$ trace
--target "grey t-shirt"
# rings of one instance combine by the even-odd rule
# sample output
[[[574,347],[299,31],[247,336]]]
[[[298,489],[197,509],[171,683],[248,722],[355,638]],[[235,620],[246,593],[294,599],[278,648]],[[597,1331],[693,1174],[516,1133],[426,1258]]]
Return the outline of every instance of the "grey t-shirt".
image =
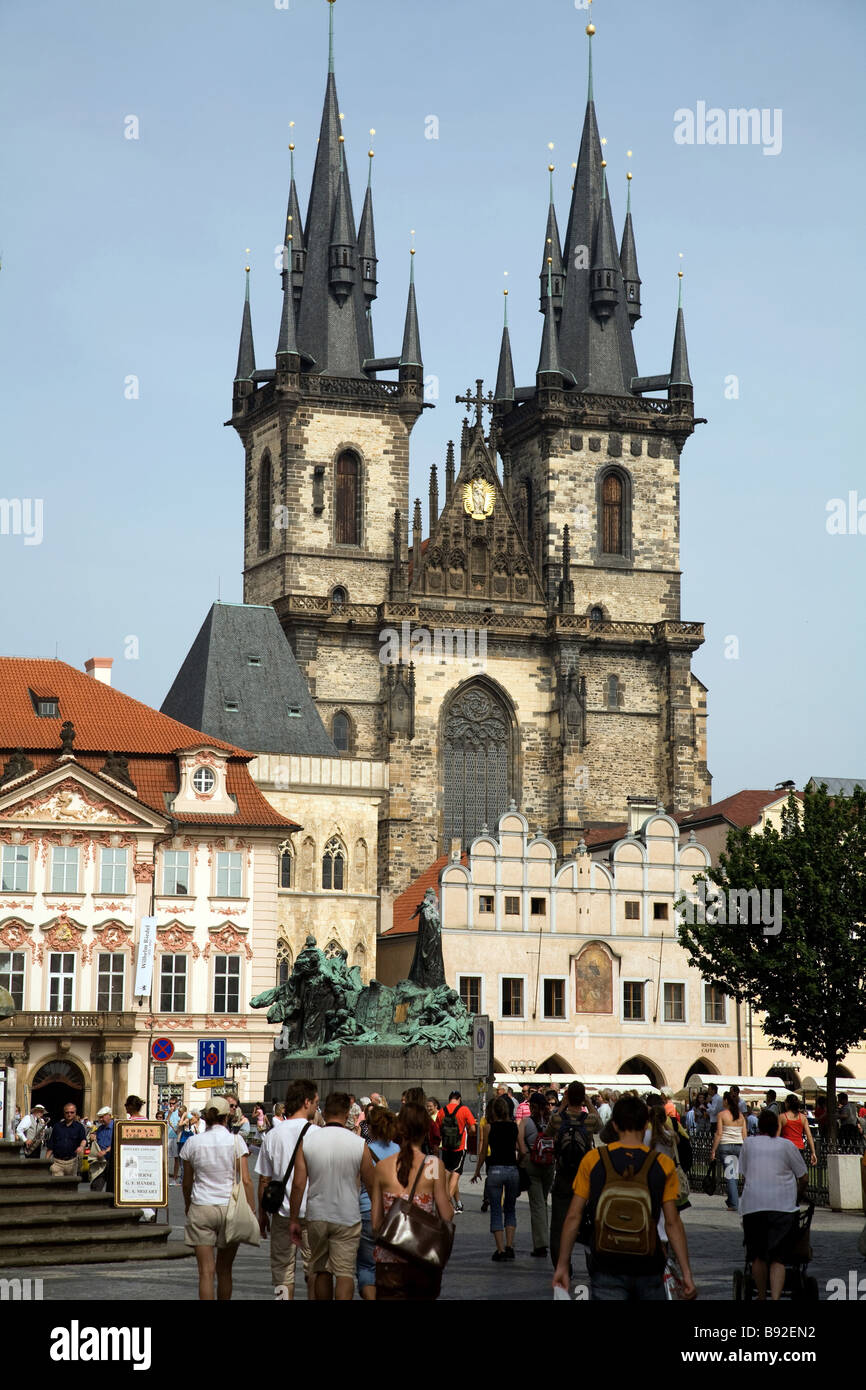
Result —
[[[740,1174],[746,1179],[738,1210],[742,1216],[765,1211],[794,1212],[798,1209],[797,1194],[797,1180],[807,1172],[806,1165],[800,1152],[789,1140],[759,1134],[747,1139],[742,1146],[739,1158]]]

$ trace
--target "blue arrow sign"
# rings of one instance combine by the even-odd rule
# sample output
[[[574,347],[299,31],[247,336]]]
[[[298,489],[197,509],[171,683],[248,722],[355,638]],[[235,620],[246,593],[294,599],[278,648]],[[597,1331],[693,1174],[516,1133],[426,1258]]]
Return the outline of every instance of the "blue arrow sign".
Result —
[[[198,1079],[225,1078],[226,1056],[226,1039],[199,1039],[198,1044]]]

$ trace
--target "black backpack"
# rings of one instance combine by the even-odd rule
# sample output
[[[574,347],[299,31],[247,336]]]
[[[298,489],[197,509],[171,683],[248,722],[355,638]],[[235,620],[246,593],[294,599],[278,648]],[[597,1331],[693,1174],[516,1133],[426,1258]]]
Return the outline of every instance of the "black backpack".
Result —
[[[463,1132],[457,1118],[460,1107],[459,1101],[452,1112],[445,1107],[440,1129],[440,1145],[442,1150],[446,1152],[459,1151]]]
[[[562,1183],[572,1184],[582,1160],[592,1147],[591,1140],[582,1119],[576,1119],[564,1113],[555,1141],[554,1150],[556,1161],[556,1178]]]

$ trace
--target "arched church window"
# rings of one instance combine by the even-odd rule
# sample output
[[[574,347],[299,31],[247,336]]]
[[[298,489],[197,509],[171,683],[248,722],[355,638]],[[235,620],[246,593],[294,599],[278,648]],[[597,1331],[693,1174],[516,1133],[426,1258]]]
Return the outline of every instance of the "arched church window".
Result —
[[[279,875],[279,885],[280,889],[291,889],[293,885],[293,861],[294,857],[290,848],[287,847],[280,850]]]
[[[342,753],[350,752],[351,738],[351,723],[348,715],[344,711],[339,711],[333,716],[332,725],[332,739],[337,750]]]
[[[618,675],[609,675],[607,679],[607,704],[609,708],[619,708],[623,703],[623,692]]]
[[[260,463],[259,480],[258,515],[258,546],[260,554],[267,552],[270,548],[271,513],[272,505],[272,467],[270,454],[266,451]]]
[[[334,959],[340,955],[342,951],[340,944],[337,940],[332,938],[325,946],[323,953],[327,959]]]
[[[325,847],[322,863],[322,889],[327,890],[341,891],[344,887],[345,851],[340,841],[336,838],[332,838]]]
[[[498,693],[487,682],[472,682],[459,688],[444,711],[442,733],[443,846],[446,851],[455,837],[465,846],[487,826],[493,831],[514,793],[514,771],[513,724],[510,711]]]
[[[623,519],[623,481],[618,474],[613,472],[604,477],[602,488],[602,548],[604,553],[619,555],[624,554]]]
[[[280,938],[277,947],[277,961],[276,984],[279,986],[287,983],[290,977],[293,965],[293,954],[290,947],[284,938]]]
[[[337,544],[356,545],[360,544],[361,495],[361,464],[357,454],[351,451],[345,451],[337,458],[335,482],[335,538]]]
[[[341,586],[337,586],[332,590],[331,597],[332,603],[335,611],[342,609],[345,605],[348,599],[347,590]]]
[[[589,617],[592,622],[599,622],[603,621],[604,617],[603,609],[597,605],[590,608]]]

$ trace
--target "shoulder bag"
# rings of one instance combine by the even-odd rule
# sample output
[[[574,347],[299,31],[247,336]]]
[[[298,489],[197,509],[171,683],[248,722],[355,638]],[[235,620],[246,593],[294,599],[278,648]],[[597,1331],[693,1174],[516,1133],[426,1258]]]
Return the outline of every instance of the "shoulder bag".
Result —
[[[408,1198],[396,1198],[384,1219],[376,1239],[378,1244],[411,1262],[443,1270],[450,1256],[455,1232],[454,1223],[442,1219],[436,1211],[428,1212],[414,1205],[414,1196],[426,1160],[422,1159]]]
[[[258,1246],[261,1240],[261,1232],[257,1221],[248,1204],[240,1170],[240,1155],[236,1148],[235,1155],[235,1182],[227,1205],[224,1227],[226,1244],[246,1243]]]
[[[299,1135],[294,1147],[283,1180],[272,1179],[265,1188],[260,1199],[260,1204],[263,1210],[272,1215],[279,1213],[285,1199],[289,1178],[290,1178],[299,1146],[312,1122],[307,1122]]]

